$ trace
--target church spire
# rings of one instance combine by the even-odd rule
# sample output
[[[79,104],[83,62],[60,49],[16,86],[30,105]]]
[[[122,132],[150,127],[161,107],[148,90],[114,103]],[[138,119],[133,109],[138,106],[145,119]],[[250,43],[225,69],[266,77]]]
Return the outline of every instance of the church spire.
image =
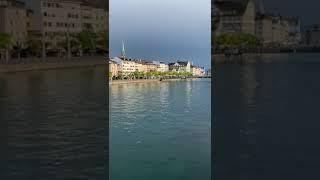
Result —
[[[125,48],[123,40],[122,43],[122,48],[121,55],[124,59],[125,57]]]

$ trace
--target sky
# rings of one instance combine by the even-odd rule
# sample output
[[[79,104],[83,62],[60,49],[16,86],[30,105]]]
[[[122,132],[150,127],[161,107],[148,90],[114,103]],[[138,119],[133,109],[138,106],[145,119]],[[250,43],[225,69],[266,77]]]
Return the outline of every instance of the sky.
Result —
[[[320,5],[320,1],[318,0],[263,0],[264,4],[265,4],[265,8],[268,12],[272,12],[272,13],[284,15],[289,16],[299,16],[302,20],[303,25],[308,25],[316,23],[320,23],[320,11],[319,9]]]
[[[121,54],[122,40],[125,44],[126,54],[127,58],[134,58],[150,60],[160,60],[166,62],[172,62],[178,60],[190,60],[196,65],[203,66],[207,68],[211,66],[210,52],[211,48],[210,39],[211,41],[211,0],[109,0],[109,6],[110,16],[109,20],[110,52],[110,57],[114,57]]]

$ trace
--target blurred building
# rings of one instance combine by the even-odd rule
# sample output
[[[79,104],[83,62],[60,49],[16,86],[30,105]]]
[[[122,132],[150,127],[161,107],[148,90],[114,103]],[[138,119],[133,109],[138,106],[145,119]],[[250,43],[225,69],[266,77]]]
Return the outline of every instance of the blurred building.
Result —
[[[109,19],[105,9],[101,8],[97,8],[88,3],[81,3],[81,22],[82,30],[87,30],[92,31],[97,33],[100,32],[107,31],[108,29],[108,21]]]
[[[256,14],[260,13],[263,14],[264,12],[264,8],[262,2],[259,0],[214,0],[213,16],[214,14],[213,19],[215,28],[214,29],[216,34],[218,35],[225,32],[242,32],[251,34],[255,36],[255,22]]]
[[[169,65],[165,64],[164,62],[160,62],[157,68],[158,68],[157,71],[160,72],[165,72],[169,71]]]
[[[278,15],[274,15],[266,13],[262,0],[214,0],[213,9],[213,18],[212,16],[213,23],[213,30],[214,34],[218,36],[223,33],[245,33],[253,35],[259,39],[264,46],[273,45],[295,45],[300,43],[301,39],[301,23],[299,17],[286,17]]]
[[[109,73],[110,71],[112,75],[113,76],[109,78],[116,77],[120,74],[117,74],[121,71],[120,69],[120,65],[116,62],[114,60],[110,59],[109,62]]]
[[[169,71],[182,72],[187,72],[192,73],[191,64],[189,61],[178,61],[174,63],[170,63],[168,64],[169,66]]]
[[[200,76],[205,76],[205,69],[201,67],[191,65],[193,66],[191,66],[192,68],[192,75],[195,76],[202,77]]]
[[[284,46],[296,45],[300,43],[301,41],[301,30],[300,25],[301,27],[300,19],[296,17],[286,17],[278,16],[267,14],[258,14],[256,18],[256,32],[255,34],[258,39],[262,42],[264,46],[277,46],[286,45]]]
[[[320,46],[320,25],[318,24],[313,24],[315,25],[307,26],[306,29],[304,40],[306,45],[313,46]]]
[[[29,33],[35,36],[43,36],[42,39],[51,44],[51,47],[57,46],[57,43],[62,41],[66,38],[68,34],[73,34],[85,31],[89,31],[95,33],[104,32],[108,32],[108,13],[106,9],[93,6],[86,2],[67,0],[31,0],[33,1],[24,0],[26,3],[26,7],[28,10],[28,21],[24,21],[29,23],[28,27],[29,29]]]
[[[23,46],[27,39],[27,24],[24,22],[27,22],[27,11],[24,3],[18,1],[12,0],[0,0],[0,32],[9,34],[11,37],[11,47],[18,46]]]

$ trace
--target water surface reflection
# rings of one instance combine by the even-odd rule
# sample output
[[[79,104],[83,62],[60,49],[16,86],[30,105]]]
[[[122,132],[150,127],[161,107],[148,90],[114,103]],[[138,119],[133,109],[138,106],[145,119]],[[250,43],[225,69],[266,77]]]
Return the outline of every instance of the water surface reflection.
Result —
[[[318,60],[320,56],[316,54],[297,54],[293,55],[279,55],[251,56],[245,64],[225,64],[216,66],[215,87],[215,125],[213,131],[214,137],[215,179],[241,179],[245,180],[268,179],[302,179],[320,177],[316,169],[320,167],[318,155],[319,145],[314,143],[319,135],[320,124],[318,120],[317,108],[320,101],[320,86],[318,82],[320,64]]]
[[[107,175],[106,167],[107,139],[106,119],[107,115],[105,79],[105,68],[88,68],[86,69],[75,69],[57,70],[4,74],[0,74],[0,112],[1,126],[0,133],[1,141],[4,146],[1,147],[0,179],[84,179],[104,179]]]

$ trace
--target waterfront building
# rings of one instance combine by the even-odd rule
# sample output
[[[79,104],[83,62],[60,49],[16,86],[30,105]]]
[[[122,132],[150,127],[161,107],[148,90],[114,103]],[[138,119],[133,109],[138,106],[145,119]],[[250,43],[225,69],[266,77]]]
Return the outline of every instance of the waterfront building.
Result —
[[[170,63],[168,64],[169,66],[169,71],[180,72],[188,72],[192,73],[191,67],[191,63],[188,61],[178,61],[174,63]]]
[[[296,45],[301,44],[302,38],[301,21],[302,20],[298,17],[284,17],[284,20],[287,21],[288,26],[287,27],[289,35],[287,42],[288,45]]]
[[[259,39],[261,43],[265,46],[274,45],[296,45],[300,43],[301,39],[301,23],[299,17],[286,17],[278,15],[274,15],[266,13],[263,4],[261,0],[215,0],[213,8],[213,18],[212,16],[213,24],[213,31],[215,36],[219,36],[223,33],[245,33],[253,35]]]
[[[28,1],[24,0],[27,4],[27,8],[31,10],[30,17],[32,18],[31,22],[30,31],[41,36],[40,38],[46,42],[50,45],[49,49],[56,49],[59,43],[65,41],[67,37],[71,37],[72,34],[74,34],[85,31],[89,31],[95,33],[103,32],[107,32],[108,28],[108,13],[104,8],[100,8],[94,7],[87,3],[84,3],[80,1],[64,0],[36,0]]]
[[[130,74],[130,73],[134,73],[137,70],[136,65],[137,64],[133,59],[129,59],[120,57],[121,61],[120,63],[122,75],[126,76]]]
[[[204,68],[203,68],[196,66],[191,66],[192,68],[192,74],[193,76],[197,76],[202,77],[200,76],[205,76],[205,72]]]
[[[108,19],[109,19],[107,15],[106,10],[99,8],[94,7],[87,2],[85,2],[81,4],[81,22],[82,30],[87,31],[92,31],[96,33],[100,32],[107,31],[108,27]]]
[[[27,27],[26,23],[21,23],[23,22],[27,22],[27,12],[25,6],[25,4],[19,1],[13,0],[0,0],[0,32],[8,34],[11,38],[11,42],[10,47],[11,48],[19,46],[20,47],[24,47],[25,43],[27,39]]]
[[[142,72],[146,72],[147,70],[147,66],[144,65],[141,61],[142,60],[135,60],[135,71]]]
[[[109,64],[109,72],[112,72],[113,76],[117,76],[121,75],[125,77],[126,77],[133,73],[138,72],[145,72],[143,73],[152,72],[166,72],[170,71],[177,72],[187,72],[191,73],[195,76],[205,76],[205,69],[201,67],[196,66],[192,66],[190,61],[178,61],[174,63],[169,63],[168,65],[163,62],[155,61],[150,61],[138,59],[134,59],[126,58],[122,55],[117,57],[110,59]],[[123,52],[120,54],[124,54],[124,50]]]
[[[157,72],[168,72],[169,70],[169,66],[163,62],[159,62],[157,65]]]
[[[112,75],[111,79],[112,77],[116,77],[120,74],[118,74],[120,70],[119,68],[120,68],[119,64],[113,60],[111,58],[109,61],[109,73],[110,71]]]
[[[255,17],[257,13],[264,13],[264,8],[262,2],[259,0],[215,0],[213,7],[213,18],[214,33],[219,36],[221,33],[230,32],[241,32],[250,34],[255,35]]]
[[[316,24],[306,27],[305,40],[305,44],[311,46],[315,46],[319,47],[320,45],[320,26],[319,24]]]
[[[256,22],[256,35],[258,39],[262,42],[264,46],[274,45],[278,46],[283,45],[287,46],[291,45],[295,45],[299,44],[301,40],[300,19],[298,18],[294,18],[286,17],[271,15],[263,14],[259,14],[261,15],[257,15]]]
[[[145,62],[145,66],[147,67],[147,72],[156,72],[157,70],[157,65],[152,62]]]

